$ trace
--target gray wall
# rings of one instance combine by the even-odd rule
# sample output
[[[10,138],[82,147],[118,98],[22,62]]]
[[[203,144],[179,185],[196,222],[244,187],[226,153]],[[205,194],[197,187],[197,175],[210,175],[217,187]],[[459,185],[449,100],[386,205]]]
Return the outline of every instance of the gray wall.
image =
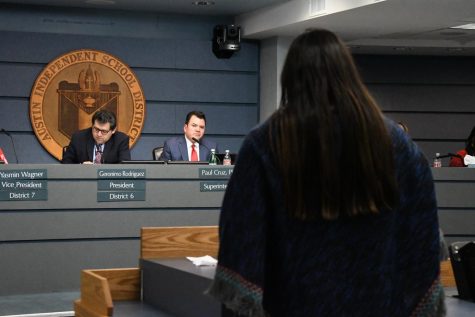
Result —
[[[123,12],[105,12],[94,10],[66,9],[62,10],[43,7],[28,7],[21,9],[15,6],[0,5],[0,74],[0,128],[10,131],[14,141],[19,163],[56,163],[56,159],[43,149],[32,131],[28,113],[28,105],[30,92],[37,75],[50,61],[68,51],[84,48],[102,50],[120,58],[132,68],[141,82],[147,102],[146,119],[141,138],[132,149],[132,159],[152,159],[152,149],[173,135],[182,134],[184,119],[187,112],[195,109],[204,111],[207,116],[207,135],[219,143],[221,149],[230,149],[232,153],[238,151],[244,135],[258,122],[259,84],[259,45],[255,42],[244,42],[240,51],[228,59],[216,59],[211,50],[212,30],[215,24],[232,23],[232,19],[225,17],[200,17]],[[0,144],[10,161],[15,161],[11,140],[0,133]]]
[[[264,121],[279,107],[281,96],[280,77],[287,53],[289,47],[292,41],[292,38],[286,37],[274,37],[261,41],[260,46],[260,57],[261,61],[260,66],[260,121]]]
[[[455,153],[464,147],[464,142],[475,123],[475,61],[475,57],[396,56],[356,55],[356,61],[369,88],[387,116],[397,121],[403,121],[408,125],[410,134],[429,159],[434,158],[436,151],[442,154]],[[443,159],[443,165],[448,167],[448,159]]]
[[[464,143],[475,123],[475,57],[397,56],[355,55],[357,64],[369,89],[387,116],[396,121],[403,121],[409,128],[409,133],[431,162],[436,152],[443,154],[454,153],[465,147]],[[473,179],[473,169],[448,168],[450,169],[433,169],[436,185],[440,224],[448,244],[457,241],[473,241],[475,237],[475,216],[473,200],[474,194],[473,184],[467,184],[469,179]],[[448,166],[450,160],[446,157],[443,161],[443,166]]]
[[[475,169],[471,168],[432,168],[433,172],[439,211],[439,223],[445,235],[446,242],[449,244],[456,241],[475,241]]]
[[[463,148],[466,139],[475,123],[475,78],[473,74],[475,70],[475,57],[418,56],[378,55],[354,55],[357,66],[361,72],[364,81],[382,109],[386,116],[396,121],[402,121],[408,125],[412,137],[429,159],[434,158],[436,151],[442,154],[454,153]],[[277,107],[280,97],[280,72],[292,39],[283,37],[266,39],[261,44],[261,70],[260,121],[265,120]],[[449,159],[443,159],[444,166],[448,166]]]

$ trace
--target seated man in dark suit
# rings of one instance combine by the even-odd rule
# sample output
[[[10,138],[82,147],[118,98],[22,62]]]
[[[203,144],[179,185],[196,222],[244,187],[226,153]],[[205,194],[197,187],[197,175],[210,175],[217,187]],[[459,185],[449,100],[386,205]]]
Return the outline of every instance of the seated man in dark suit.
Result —
[[[210,156],[210,150],[215,149],[217,154],[218,152],[217,143],[204,139],[206,123],[206,118],[203,112],[197,111],[192,111],[187,114],[184,126],[184,136],[175,137],[167,140],[164,144],[163,151],[159,159],[165,161],[208,161]]]
[[[101,110],[94,113],[92,120],[92,127],[74,133],[62,159],[62,164],[92,164],[119,163],[124,160],[130,160],[129,137],[123,133],[116,130],[116,117],[114,113],[106,110]]]

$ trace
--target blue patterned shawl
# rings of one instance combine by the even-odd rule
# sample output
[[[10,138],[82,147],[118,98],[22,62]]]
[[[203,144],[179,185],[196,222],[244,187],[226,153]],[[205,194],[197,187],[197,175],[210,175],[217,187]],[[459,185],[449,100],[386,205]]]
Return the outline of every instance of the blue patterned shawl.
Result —
[[[439,279],[439,238],[436,199],[431,172],[426,160],[418,148],[401,130],[388,120],[388,125],[393,141],[397,176],[400,192],[400,204],[396,210],[383,210],[377,215],[367,215],[330,221],[319,219],[312,221],[303,221],[292,218],[283,207],[282,186],[270,149],[268,139],[268,122],[257,128],[247,136],[239,153],[238,160],[226,191],[220,218],[220,246],[217,271],[209,293],[241,316],[303,316],[445,316],[444,295]]]

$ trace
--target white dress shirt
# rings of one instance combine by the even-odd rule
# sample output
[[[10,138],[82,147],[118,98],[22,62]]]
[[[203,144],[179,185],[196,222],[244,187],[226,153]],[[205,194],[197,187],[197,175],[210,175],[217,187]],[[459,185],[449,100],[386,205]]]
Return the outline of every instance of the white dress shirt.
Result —
[[[194,143],[189,140],[185,137],[186,143],[187,144],[188,160],[191,161],[191,154],[192,150],[191,147],[193,143],[195,146],[195,150],[197,154],[198,160],[199,162],[200,160],[199,149],[199,145],[198,143]]]

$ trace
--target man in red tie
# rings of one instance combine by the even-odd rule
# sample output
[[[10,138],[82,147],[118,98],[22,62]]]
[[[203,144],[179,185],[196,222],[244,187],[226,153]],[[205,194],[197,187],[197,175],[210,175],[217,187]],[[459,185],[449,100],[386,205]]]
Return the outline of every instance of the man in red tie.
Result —
[[[183,130],[185,135],[172,138],[165,141],[162,154],[159,159],[165,161],[208,161],[211,149],[215,149],[217,154],[219,152],[217,146],[216,142],[210,141],[204,138],[206,123],[206,118],[204,113],[199,111],[192,111],[187,114]]]

